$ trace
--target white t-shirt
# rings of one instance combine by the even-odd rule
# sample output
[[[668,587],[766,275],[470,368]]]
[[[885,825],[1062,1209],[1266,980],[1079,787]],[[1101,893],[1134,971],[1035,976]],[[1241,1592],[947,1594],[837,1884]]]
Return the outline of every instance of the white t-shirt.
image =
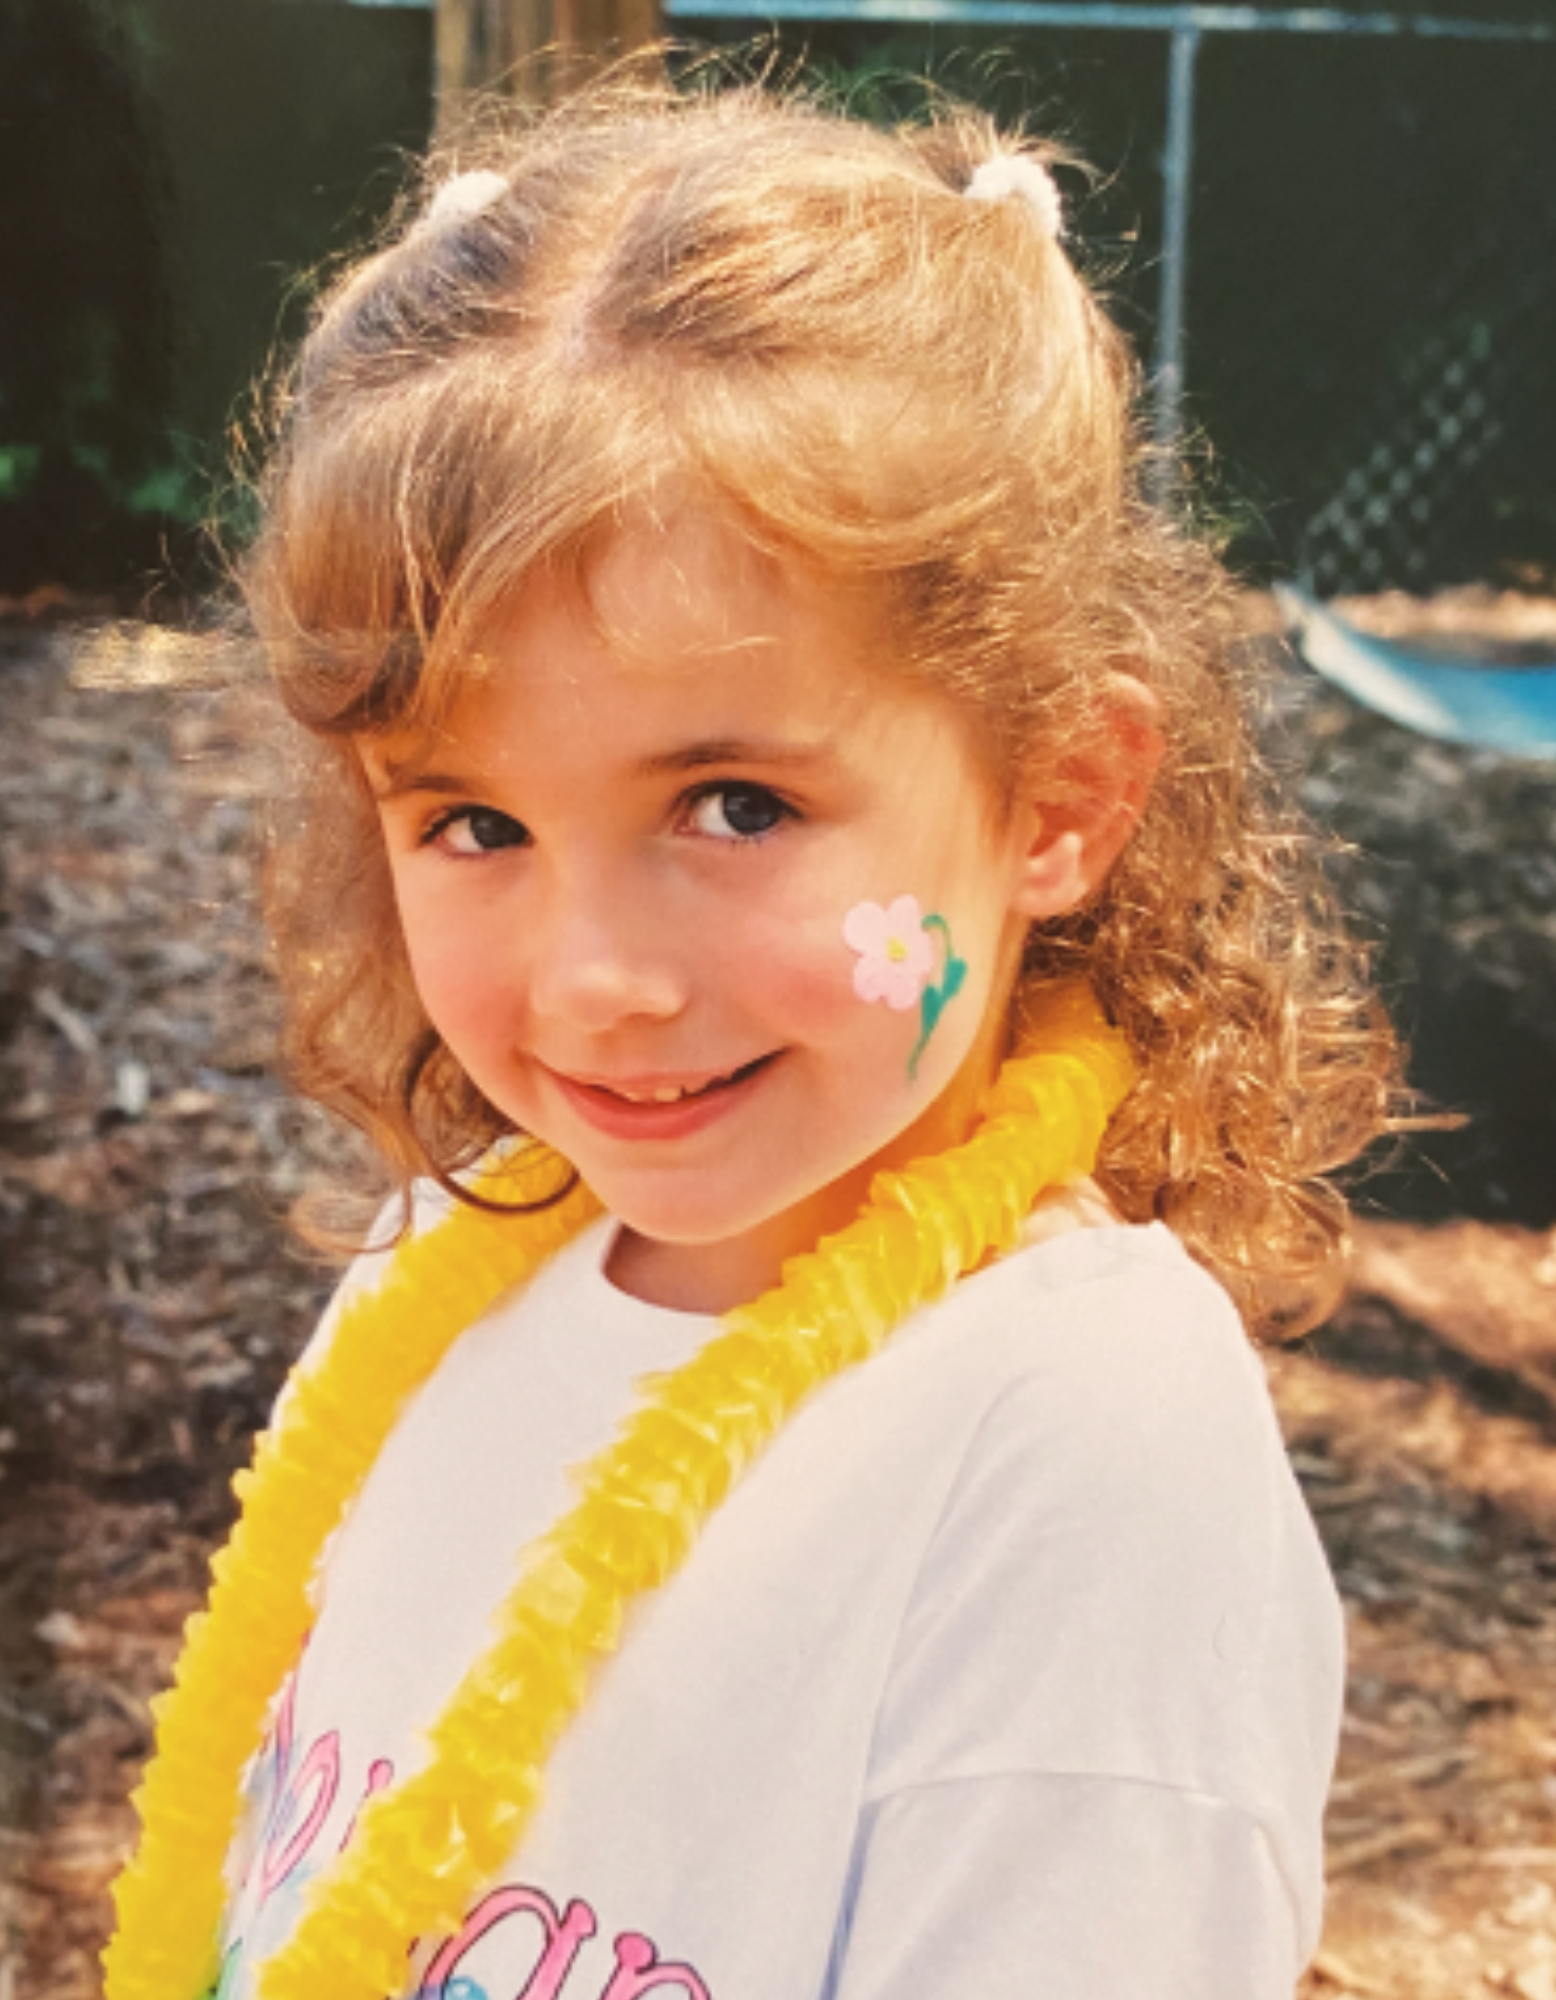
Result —
[[[1289,1470],[1257,1360],[1226,1297],[1163,1229],[1106,1226],[1052,1236],[969,1278],[903,1325],[882,1355],[819,1390],[713,1516],[682,1572],[641,1607],[548,1770],[545,1802],[526,1840],[454,1937],[421,1940],[406,1990],[437,2000],[1200,2000],[1288,2000],[1320,1923],[1322,1806],[1336,1743],[1343,1674],[1339,1607],[1310,1521]],[[291,1930],[303,1886],[341,1848],[365,1794],[421,1762],[420,1736],[485,1640],[520,1549],[570,1503],[565,1471],[609,1442],[645,1374],[689,1359],[715,1323],[631,1300],[604,1277],[612,1224],[588,1229],[521,1294],[469,1329],[402,1417],[326,1558],[317,1624],[254,1773],[229,1916],[225,2000]]]

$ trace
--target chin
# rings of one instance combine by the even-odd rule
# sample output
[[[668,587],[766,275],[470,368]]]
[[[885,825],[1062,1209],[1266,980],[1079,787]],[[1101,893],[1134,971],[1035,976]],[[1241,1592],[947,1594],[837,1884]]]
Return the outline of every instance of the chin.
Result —
[[[775,1186],[772,1175],[757,1174],[745,1187],[732,1185],[729,1173],[701,1171],[682,1180],[674,1174],[619,1177],[604,1171],[596,1181],[584,1169],[584,1178],[611,1213],[632,1232],[647,1239],[689,1249],[712,1249],[783,1227],[785,1218],[825,1201],[826,1181],[819,1189],[805,1184]]]
[[[594,1188],[612,1215],[630,1232],[648,1241],[688,1250],[713,1249],[735,1241],[755,1231],[772,1216],[766,1208],[756,1213],[709,1207],[693,1202],[638,1200],[613,1201],[605,1188]]]

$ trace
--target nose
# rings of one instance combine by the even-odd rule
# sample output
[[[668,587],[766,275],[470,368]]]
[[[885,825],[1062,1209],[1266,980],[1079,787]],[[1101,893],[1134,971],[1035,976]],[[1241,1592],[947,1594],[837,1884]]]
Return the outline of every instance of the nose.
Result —
[[[573,881],[557,884],[550,905],[529,941],[532,958],[531,1003],[537,1016],[588,1034],[598,1034],[635,1020],[670,1020],[683,1012],[690,991],[685,964],[668,926],[646,893],[617,881],[590,885]]]

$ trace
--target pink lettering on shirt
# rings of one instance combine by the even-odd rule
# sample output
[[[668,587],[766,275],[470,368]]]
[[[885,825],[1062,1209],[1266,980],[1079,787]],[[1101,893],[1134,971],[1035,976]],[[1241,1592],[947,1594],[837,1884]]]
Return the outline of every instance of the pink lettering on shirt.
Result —
[[[280,1819],[287,1807],[286,1784],[291,1762],[295,1722],[296,1670],[286,1678],[278,1696],[270,1730],[248,1785],[256,1802],[266,1800],[259,1808],[259,1829],[257,1840],[248,1848],[237,1887],[241,1894],[277,1836]]]
[[[343,1852],[354,1837],[362,1808],[373,1797],[387,1788],[393,1782],[394,1766],[390,1760],[378,1757],[370,1765],[361,1801],[341,1837],[339,1851]]]
[[[260,1902],[267,1900],[310,1850],[334,1804],[340,1780],[339,1731],[330,1731],[315,1740],[293,1778],[286,1784],[264,1852],[260,1880]]]
[[[556,2000],[584,1941],[596,1933],[597,1919],[587,1904],[574,1899],[560,1917],[554,1905],[542,1891],[513,1886],[494,1890],[477,1905],[458,1932],[443,1945],[429,1965],[416,2000],[444,2000],[470,1950],[491,1932],[517,1915],[532,1917],[540,1923],[544,1941],[541,1956],[511,2000]]]
[[[694,1970],[682,1963],[659,1963],[656,1946],[644,1935],[626,1932],[615,1940],[617,1968],[600,2000],[633,2000],[655,1988],[678,1987],[687,2000],[712,2000],[708,1989]]]

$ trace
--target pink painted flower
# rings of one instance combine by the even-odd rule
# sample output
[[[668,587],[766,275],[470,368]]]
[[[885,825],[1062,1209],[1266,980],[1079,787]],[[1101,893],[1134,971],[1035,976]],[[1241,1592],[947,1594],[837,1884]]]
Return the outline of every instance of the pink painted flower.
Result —
[[[895,1011],[906,1011],[918,1004],[923,987],[933,973],[935,956],[933,942],[924,928],[920,906],[912,895],[901,895],[884,908],[872,902],[862,902],[849,911],[842,926],[845,942],[860,956],[853,970],[854,991],[868,1002],[883,1000]]]

